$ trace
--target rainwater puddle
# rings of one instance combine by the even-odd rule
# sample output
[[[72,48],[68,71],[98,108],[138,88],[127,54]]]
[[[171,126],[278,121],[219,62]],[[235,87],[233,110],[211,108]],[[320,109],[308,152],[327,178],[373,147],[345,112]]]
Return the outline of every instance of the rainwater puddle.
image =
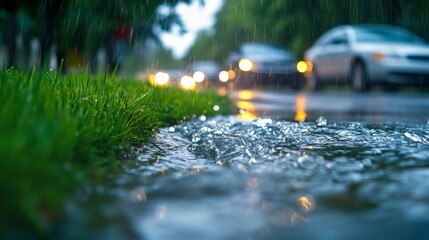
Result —
[[[111,237],[154,239],[362,239],[429,239],[429,125],[390,124],[384,125],[371,125],[354,122],[331,122],[327,119],[321,118],[314,122],[301,123],[260,119],[252,121],[243,121],[233,117],[218,117],[209,119],[201,118],[160,130],[154,139],[159,148],[148,146],[142,148],[134,164],[126,167],[126,173],[115,179],[110,188],[92,192],[91,197],[102,196],[106,203],[97,205],[105,219],[127,219],[125,227],[102,232]]]

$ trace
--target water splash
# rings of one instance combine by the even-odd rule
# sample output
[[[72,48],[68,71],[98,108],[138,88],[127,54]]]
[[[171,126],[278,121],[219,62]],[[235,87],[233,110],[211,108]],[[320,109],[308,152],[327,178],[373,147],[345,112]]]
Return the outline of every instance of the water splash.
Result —
[[[316,124],[318,127],[325,127],[327,124],[327,119],[322,116],[318,118],[317,117]]]
[[[243,121],[234,117],[220,117],[202,121],[198,119],[172,127],[168,130],[162,129],[158,135],[158,145],[166,151],[162,153],[156,149],[146,149],[145,158],[157,158],[158,164],[142,166],[157,173],[163,169],[181,169],[185,171],[192,169],[197,165],[208,169],[220,167],[230,168],[249,173],[282,173],[300,178],[310,174],[308,181],[309,185],[320,185],[310,179],[325,179],[331,181],[340,181],[340,184],[359,183],[380,175],[387,169],[397,170],[418,167],[429,167],[428,151],[428,126],[391,125],[381,126],[376,126],[353,122],[335,123],[328,127],[327,120],[323,117],[318,118],[316,123],[301,123],[281,121],[276,121],[269,119],[257,119],[253,121]]]
[[[326,118],[321,117],[315,122],[299,122],[275,121],[271,119],[256,119],[252,121],[243,121],[234,117],[217,117],[203,120],[199,118],[172,127],[175,131],[164,128],[156,136],[155,141],[164,151],[148,146],[138,158],[137,165],[128,169],[129,173],[142,177],[144,185],[132,189],[129,198],[135,202],[144,202],[144,212],[153,211],[152,215],[138,216],[138,229],[145,229],[143,235],[156,239],[190,233],[185,229],[205,229],[204,226],[216,224],[223,231],[211,231],[212,235],[222,239],[257,234],[258,238],[316,238],[321,234],[328,236],[334,232],[337,239],[343,239],[352,234],[358,239],[387,235],[394,240],[398,231],[386,231],[379,219],[394,219],[401,215],[402,219],[392,223],[392,229],[413,229],[411,223],[419,222],[424,227],[429,223],[429,208],[426,203],[429,198],[427,179],[429,175],[429,126],[397,124],[376,125],[354,122],[331,122],[328,126]],[[356,232],[356,225],[365,230]],[[184,220],[184,215],[193,217]],[[264,229],[270,230],[268,235]]]

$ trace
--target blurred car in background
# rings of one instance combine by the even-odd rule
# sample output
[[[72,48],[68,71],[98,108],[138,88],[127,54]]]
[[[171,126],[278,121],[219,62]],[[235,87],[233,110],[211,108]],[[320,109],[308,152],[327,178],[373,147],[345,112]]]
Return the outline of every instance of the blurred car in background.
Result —
[[[182,77],[187,74],[184,70],[180,69],[165,69],[161,70],[155,71],[149,74],[148,77],[149,82],[153,85],[160,86],[178,86]]]
[[[345,83],[350,84],[354,91],[361,92],[369,89],[374,85],[379,84],[394,89],[402,85],[429,85],[429,46],[424,40],[412,33],[396,26],[368,24],[366,25],[347,25],[336,27],[322,35],[305,53],[305,61],[308,65],[307,69],[308,83],[310,88],[317,90],[327,83]]]
[[[243,43],[237,52],[232,52],[229,56],[227,61],[229,68],[235,72],[236,79],[238,86],[251,87],[256,84],[260,85],[289,86],[296,90],[302,86],[302,80],[301,75],[297,70],[296,66],[297,60],[295,54],[287,50],[276,47],[271,45],[259,43]]]
[[[190,73],[197,82],[201,82],[205,80],[208,81],[212,82],[212,83],[217,81],[219,77],[220,67],[220,65],[214,61],[208,60],[204,60],[202,61],[197,61],[193,63],[188,66]]]

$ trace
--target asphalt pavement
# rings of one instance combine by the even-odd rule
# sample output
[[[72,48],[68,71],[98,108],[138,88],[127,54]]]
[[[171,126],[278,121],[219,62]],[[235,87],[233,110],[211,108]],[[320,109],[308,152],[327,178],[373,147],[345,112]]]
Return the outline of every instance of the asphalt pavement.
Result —
[[[371,123],[392,123],[402,122],[406,123],[429,124],[429,93],[416,93],[398,92],[394,93],[374,92],[359,94],[351,93],[322,93],[294,92],[283,90],[271,91],[257,90],[236,90],[231,93],[231,97],[235,102],[237,107],[249,113],[253,116],[262,117],[267,117],[278,120],[313,121],[322,116],[332,121],[355,121]]]

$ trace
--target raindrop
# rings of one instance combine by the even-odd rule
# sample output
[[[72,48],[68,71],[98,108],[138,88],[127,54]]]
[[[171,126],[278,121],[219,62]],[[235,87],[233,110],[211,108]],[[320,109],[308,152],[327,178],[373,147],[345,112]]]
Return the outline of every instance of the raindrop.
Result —
[[[173,127],[171,127],[167,130],[171,133],[175,132],[175,128]]]
[[[408,138],[415,142],[424,142],[424,139],[416,134],[407,132],[405,132],[404,135]]]
[[[213,108],[214,111],[219,111],[220,107],[218,105],[214,105]]]
[[[251,158],[248,160],[248,164],[250,164],[248,165],[255,164],[258,162],[254,159],[256,158]]]
[[[325,117],[321,116],[316,120],[316,125],[319,127],[323,127],[327,125],[327,119]]]
[[[167,214],[167,208],[164,206],[159,206],[157,210],[157,214],[160,220],[164,220],[166,218]]]
[[[138,202],[145,202],[147,199],[147,195],[146,197],[145,191],[143,187],[139,187],[129,192],[129,197],[131,201]]]
[[[199,118],[200,121],[206,121],[206,119],[207,119],[205,115],[201,115]]]
[[[200,138],[198,134],[193,134],[192,137],[192,142],[195,142],[193,143],[200,141],[201,138]]]

